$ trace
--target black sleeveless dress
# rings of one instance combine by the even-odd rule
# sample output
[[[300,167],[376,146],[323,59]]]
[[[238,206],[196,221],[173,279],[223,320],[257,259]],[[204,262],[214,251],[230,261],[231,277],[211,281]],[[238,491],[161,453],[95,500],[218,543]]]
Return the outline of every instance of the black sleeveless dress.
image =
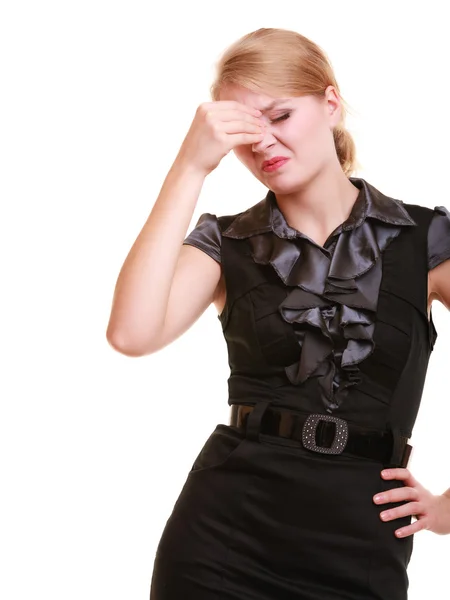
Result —
[[[362,178],[348,178],[360,191],[349,217],[331,234],[323,247],[288,225],[271,190],[263,200],[240,214],[220,217],[205,212],[184,242],[203,250],[222,265],[227,291],[226,305],[219,318],[228,349],[230,371],[228,404],[254,405],[264,403],[294,411],[331,414],[364,427],[379,430],[394,428],[410,438],[418,412],[430,355],[438,335],[427,309],[428,271],[450,257],[450,213],[443,205],[432,209],[387,197]],[[411,516],[382,522],[379,513],[403,503],[377,505],[372,501],[375,493],[404,485],[400,480],[384,480],[380,474],[386,463],[347,454],[328,455],[315,452],[284,438],[262,434],[254,441],[232,425],[219,423],[201,448],[166,524],[156,552],[150,591],[150,600],[407,600],[407,568],[413,548],[413,535],[398,539],[394,531],[411,523]]]

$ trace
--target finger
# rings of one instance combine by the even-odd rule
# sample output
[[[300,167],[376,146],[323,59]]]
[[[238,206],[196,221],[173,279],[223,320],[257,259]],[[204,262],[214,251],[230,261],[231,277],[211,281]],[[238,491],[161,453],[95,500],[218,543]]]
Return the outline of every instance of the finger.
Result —
[[[405,527],[397,529],[395,532],[395,537],[403,538],[416,533],[422,530],[426,529],[424,522],[424,520],[420,520],[413,523]]]
[[[238,133],[243,133],[258,134],[263,132],[263,128],[262,124],[245,121],[227,121],[221,126],[222,130],[229,134]]]
[[[217,101],[212,105],[216,105],[220,109],[227,110],[231,109],[243,111],[249,114],[257,116],[263,114],[260,110],[236,101]]]
[[[256,134],[252,133],[238,133],[236,134],[231,134],[229,135],[231,143],[233,148],[240,145],[250,144],[254,144],[260,142],[264,137],[263,133]]]
[[[410,480],[411,485],[415,485],[417,482],[408,468],[392,468],[390,469],[386,469],[381,472],[381,476],[385,479],[389,479]]]
[[[252,123],[259,125],[264,125],[264,121],[261,118],[243,111],[235,110],[229,110],[225,111],[221,111],[218,115],[218,117],[222,122],[235,121],[244,121]]]
[[[376,494],[373,498],[373,501],[377,504],[381,504],[399,502],[405,500],[412,500],[417,501],[419,493],[417,489],[408,486],[404,486],[399,488],[393,488],[390,490]]]
[[[406,478],[410,475],[408,469],[402,468],[392,468],[390,469],[386,469],[381,472],[381,474],[385,479],[400,478]]]
[[[413,516],[416,514],[418,514],[421,509],[419,502],[409,502],[407,503],[395,508],[383,511],[380,514],[380,519],[385,522],[408,516]]]

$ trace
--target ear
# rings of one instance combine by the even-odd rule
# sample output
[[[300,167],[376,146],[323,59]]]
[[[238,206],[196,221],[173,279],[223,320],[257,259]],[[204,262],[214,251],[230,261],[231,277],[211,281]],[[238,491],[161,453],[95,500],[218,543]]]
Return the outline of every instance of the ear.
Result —
[[[328,119],[329,123],[330,129],[334,129],[338,125],[340,124],[342,114],[340,97],[334,86],[331,85],[326,88],[325,93],[325,101],[326,115]]]

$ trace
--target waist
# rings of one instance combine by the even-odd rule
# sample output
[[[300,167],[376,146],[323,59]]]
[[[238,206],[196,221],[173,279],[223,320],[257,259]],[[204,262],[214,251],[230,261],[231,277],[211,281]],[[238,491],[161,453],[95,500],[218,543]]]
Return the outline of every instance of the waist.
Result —
[[[382,431],[360,427],[341,418],[324,413],[308,413],[267,406],[257,417],[257,432],[297,441],[307,450],[327,454],[348,454],[381,461],[386,466],[407,467],[413,446],[407,443],[409,438],[401,434],[398,429],[393,429],[389,427]],[[248,420],[258,403],[253,405],[231,404],[230,424],[246,432],[248,427]],[[251,428],[255,430],[255,421]]]

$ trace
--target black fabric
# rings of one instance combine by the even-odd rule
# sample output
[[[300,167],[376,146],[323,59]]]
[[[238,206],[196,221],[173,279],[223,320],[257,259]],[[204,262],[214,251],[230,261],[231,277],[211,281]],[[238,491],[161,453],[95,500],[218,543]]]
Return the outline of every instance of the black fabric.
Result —
[[[438,206],[434,208],[434,213],[432,221],[430,225],[428,239],[428,267],[430,270],[437,266],[446,260],[450,259],[450,212],[445,206]]]
[[[150,600],[174,600],[184,596],[205,600],[293,600],[407,600],[408,578],[406,572],[413,548],[413,535],[399,540],[393,532],[412,522],[410,516],[383,523],[378,514],[390,505],[376,506],[372,500],[374,493],[405,485],[399,480],[385,482],[380,475],[384,463],[373,459],[317,453],[300,445],[290,446],[282,438],[258,433],[258,421],[268,405],[306,413],[332,414],[355,426],[382,432],[392,430],[409,439],[418,415],[428,364],[437,336],[432,317],[428,320],[428,267],[446,254],[446,241],[438,241],[448,224],[431,208],[408,204],[385,195],[361,178],[349,178],[360,191],[349,218],[334,231],[322,247],[287,223],[272,193],[239,215],[205,216],[202,248],[212,239],[216,254],[219,246],[227,296],[225,307],[219,317],[227,347],[230,372],[228,380],[228,404],[256,405],[250,438],[244,436],[229,424],[219,424],[199,452],[165,528],[157,552]],[[202,238],[198,229],[194,236],[196,243]]]
[[[191,245],[196,247],[204,252],[221,264],[221,234],[216,215],[209,213],[203,213],[198,220],[194,228],[188,236],[184,239],[183,245]]]
[[[420,361],[410,375],[415,382],[423,376],[437,336],[432,320],[427,322],[427,234],[433,211],[429,208],[406,204],[384,195],[362,179],[350,178],[361,192],[349,218],[329,239],[323,248],[287,225],[270,191],[265,200],[236,217],[218,217],[222,230],[222,260],[227,298],[223,313],[219,316],[228,348],[230,371],[228,382],[229,404],[270,398],[275,406],[298,407],[300,396],[302,410],[332,413],[365,426],[385,427],[390,402],[409,358]],[[398,424],[404,435],[410,437],[415,416],[408,407]],[[417,405],[423,383],[411,390],[410,406]],[[411,337],[418,334],[418,347],[411,348]]]

